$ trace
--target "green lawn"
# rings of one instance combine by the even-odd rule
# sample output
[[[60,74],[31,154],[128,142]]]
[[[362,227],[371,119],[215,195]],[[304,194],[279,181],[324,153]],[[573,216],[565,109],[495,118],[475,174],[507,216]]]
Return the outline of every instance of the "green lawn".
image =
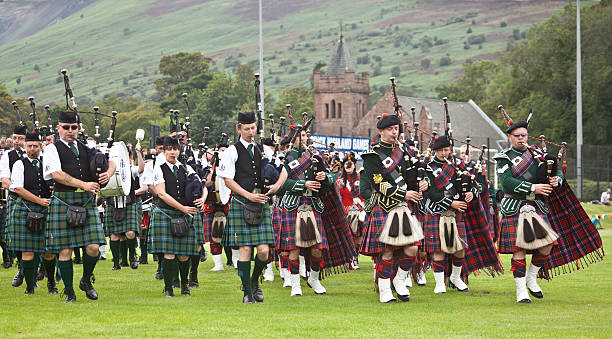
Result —
[[[514,282],[509,271],[509,256],[503,256],[507,273],[498,279],[484,276],[470,277],[470,291],[467,295],[451,291],[444,295],[433,295],[433,275],[428,271],[428,286],[411,288],[412,300],[408,303],[380,304],[373,288],[371,260],[362,257],[360,270],[347,274],[329,277],[324,283],[329,294],[317,297],[303,283],[304,297],[289,297],[289,289],[284,289],[277,274],[275,282],[263,284],[266,302],[255,305],[242,305],[238,278],[232,268],[224,272],[207,272],[213,266],[210,260],[200,265],[200,288],[193,289],[191,297],[164,298],[162,291],[162,282],[153,279],[156,264],[143,265],[136,271],[125,268],[120,271],[111,271],[111,261],[101,261],[96,269],[96,286],[101,298],[95,303],[86,299],[81,291],[77,292],[77,304],[65,305],[59,296],[46,295],[44,281],[34,296],[23,296],[24,287],[14,288],[9,286],[16,269],[0,270],[0,320],[0,337],[53,337],[57,338],[93,336],[118,337],[204,337],[208,336],[289,337],[384,337],[595,337],[600,338],[612,336],[612,265],[609,259],[577,272],[557,277],[552,282],[540,282],[546,297],[527,305],[516,305]],[[606,248],[612,247],[612,218],[607,218],[601,233]],[[587,205],[588,214],[612,213],[612,208]],[[80,275],[82,266],[75,268],[75,277]]]

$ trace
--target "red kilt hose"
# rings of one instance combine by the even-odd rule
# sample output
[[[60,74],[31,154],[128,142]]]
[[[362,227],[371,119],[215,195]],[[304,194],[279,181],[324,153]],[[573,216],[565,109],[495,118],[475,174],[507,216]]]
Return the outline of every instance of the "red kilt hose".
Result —
[[[422,226],[424,234],[424,244],[423,248],[425,252],[432,253],[441,252],[441,242],[439,230],[440,214],[424,214]],[[463,213],[456,211],[456,221],[459,239],[460,239],[464,248],[467,248],[467,241],[466,232]]]
[[[380,235],[385,225],[385,223],[388,213],[383,210],[380,205],[376,204],[369,215],[368,215],[364,224],[364,235],[361,242],[359,252],[364,255],[375,257],[377,257],[382,253],[386,251],[394,251],[404,247],[388,245],[379,241]],[[417,246],[421,245],[420,241],[413,244],[413,245]],[[408,207],[412,210],[412,205]]]
[[[519,211],[515,215],[509,216],[502,214],[500,226],[500,233],[498,243],[498,252],[504,254],[511,254],[515,252],[523,250],[523,249],[515,246],[516,242],[516,235],[519,217]],[[535,203],[530,201],[523,201],[519,208],[525,205],[533,205],[537,213],[545,222],[549,223],[547,214],[543,213]],[[526,252],[532,255],[535,251],[531,250]]]
[[[291,211],[289,211],[283,208],[279,210],[280,231],[279,250],[282,251],[289,251],[298,249],[295,243],[296,241],[296,235],[295,231],[298,208]],[[322,242],[311,247],[312,248],[327,251],[329,247],[325,230],[321,216],[322,215],[313,208],[313,210],[317,224],[317,228],[321,236]],[[301,197],[298,206],[303,204],[312,205],[310,198]]]

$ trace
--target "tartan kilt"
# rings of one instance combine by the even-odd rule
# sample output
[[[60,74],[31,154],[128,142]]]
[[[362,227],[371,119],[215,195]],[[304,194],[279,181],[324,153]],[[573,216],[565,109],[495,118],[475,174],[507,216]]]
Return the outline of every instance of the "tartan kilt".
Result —
[[[8,230],[9,216],[12,214],[11,211],[12,206],[15,199],[10,195],[7,199],[6,205],[2,210],[2,215],[0,221],[0,239],[6,239],[7,234]]]
[[[212,240],[211,233],[212,235],[212,225],[214,218],[215,212],[223,212],[227,216],[227,209],[225,205],[223,208],[213,207],[212,206],[209,208],[205,208],[203,214],[203,236],[206,242],[210,243]]]
[[[273,229],[274,231],[275,249],[279,249],[280,247],[281,222],[281,218],[280,209],[278,206],[278,204],[281,199],[277,198],[274,203],[272,207],[272,212],[271,217]]]
[[[515,246],[516,242],[516,235],[519,217],[519,211],[517,213],[511,216],[507,216],[502,213],[500,225],[500,232],[498,242],[498,252],[504,254],[511,254],[518,251],[522,251],[523,249]],[[543,213],[535,203],[528,201],[522,201],[519,208],[527,204],[534,206],[537,213],[545,222],[550,223],[547,214]],[[528,250],[527,253],[531,254],[535,253],[535,250]]]
[[[96,244],[105,245],[104,231],[97,208],[94,202],[94,197],[92,193],[86,192],[54,192],[49,205],[45,232],[46,252],[57,252],[61,249],[80,247],[92,244]],[[60,199],[67,204],[83,206],[86,202],[87,219],[85,225],[80,228],[73,228],[67,225],[66,220],[66,214],[68,206],[58,200]]]
[[[432,253],[441,252],[441,242],[439,230],[440,214],[435,214],[437,215],[426,213],[423,218],[424,244],[423,249],[428,253]],[[466,231],[463,213],[455,211],[458,234],[464,248],[467,248],[467,242]]]
[[[140,201],[136,203],[126,205],[126,216],[124,220],[118,222],[114,220],[113,215],[115,208],[113,204],[107,205],[104,215],[104,226],[105,234],[108,238],[112,234],[120,234],[131,231],[138,233],[140,231],[142,220],[142,204]]]
[[[225,247],[255,246],[262,244],[274,245],[274,231],[272,225],[270,207],[268,203],[264,204],[263,210],[264,216],[262,223],[255,227],[247,225],[243,218],[243,206],[238,200],[244,203],[248,202],[247,199],[235,194],[230,202],[226,225],[224,231],[221,244]]]
[[[279,239],[279,244],[278,249],[281,251],[289,251],[297,249],[296,242],[296,229],[295,231],[298,211],[298,207],[291,211],[281,208],[278,213],[280,226]],[[313,206],[313,210],[317,224],[317,228],[321,236],[322,242],[310,247],[311,248],[327,251],[329,248],[327,237],[320,213],[316,211]],[[311,200],[307,198],[301,197],[298,206],[304,204],[312,206]]]
[[[3,206],[0,211],[0,240],[5,239],[6,218],[7,214],[6,212],[7,208],[7,206]]]
[[[198,247],[204,243],[202,227],[202,217],[201,213],[197,213],[192,219],[192,224],[187,234],[183,237],[176,237],[171,233],[170,224],[170,219],[184,216],[186,214],[174,209],[167,209],[156,207],[155,213],[151,214],[149,228],[149,252],[158,254],[165,253],[185,256],[198,255],[200,251]]]
[[[359,253],[369,256],[377,257],[382,253],[386,251],[395,251],[406,246],[392,246],[379,241],[381,231],[383,231],[388,213],[381,208],[379,204],[376,204],[369,215],[367,217],[364,223],[363,235],[360,246]],[[412,206],[408,204],[408,208],[412,210]],[[420,242],[413,244],[418,246]],[[416,219],[420,221],[420,217]]]
[[[9,249],[13,251],[40,252],[45,252],[45,237],[44,232],[38,233],[33,233],[28,230],[26,226],[26,221],[29,211],[42,213],[46,213],[46,208],[34,203],[20,199],[16,200],[18,201],[13,202],[12,213],[7,223],[6,243]],[[27,204],[27,208],[24,204]]]

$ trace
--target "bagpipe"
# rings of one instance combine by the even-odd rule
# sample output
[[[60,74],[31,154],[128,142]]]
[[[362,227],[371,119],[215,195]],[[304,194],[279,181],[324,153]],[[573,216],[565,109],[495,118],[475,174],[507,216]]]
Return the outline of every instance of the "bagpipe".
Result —
[[[207,188],[208,192],[206,199],[205,198],[206,204],[219,204],[224,205],[228,203],[230,198],[231,192],[224,182],[223,178],[216,175],[216,170],[220,159],[221,153],[219,145],[224,144],[228,142],[228,136],[226,133],[222,133],[219,143],[216,144],[212,152],[212,157],[209,164],[210,170],[208,171],[213,179],[212,188]],[[207,153],[206,140],[206,135],[209,129],[208,127],[205,127],[205,133],[202,144],[202,150]],[[203,180],[206,180],[207,173]]]
[[[458,162],[455,156],[454,149],[454,140],[452,136],[452,128],[449,110],[448,109],[448,101],[447,97],[442,97],[443,103],[445,134],[451,145],[451,158],[449,162],[454,169],[455,173],[453,180],[453,185],[463,200],[465,200],[466,193],[469,193],[476,183],[475,182],[475,178],[468,169],[462,169],[457,166]],[[468,146],[470,141],[469,139]]]
[[[262,108],[259,73],[254,73],[255,78],[254,83],[256,107],[257,107],[257,135],[259,135],[260,142],[257,144],[260,149],[261,157],[260,163],[261,173],[261,181],[263,184],[263,190],[266,191],[266,186],[272,185],[278,181],[282,168],[277,168],[274,164],[273,160],[267,158],[263,147],[264,135],[263,125]],[[269,120],[272,120],[272,131],[274,131],[273,116],[271,115]],[[274,132],[272,132],[272,137],[274,137]]]

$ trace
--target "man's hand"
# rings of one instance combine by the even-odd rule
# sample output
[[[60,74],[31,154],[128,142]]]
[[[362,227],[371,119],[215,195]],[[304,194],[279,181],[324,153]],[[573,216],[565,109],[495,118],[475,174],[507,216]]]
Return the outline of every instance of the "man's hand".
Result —
[[[40,198],[38,204],[44,207],[48,207],[50,202],[50,199],[44,198]]]
[[[472,201],[474,197],[474,194],[471,192],[467,192],[465,195],[465,202],[468,203]]]
[[[194,205],[195,203],[196,207],[200,208],[204,205],[205,201],[205,199],[203,196],[202,198],[196,199],[194,201]]]
[[[425,180],[421,180],[419,183],[419,191],[422,192],[427,191],[429,187],[429,183]]]
[[[279,181],[276,181],[278,182],[272,185],[269,185],[265,186],[268,191],[265,195],[268,196],[274,195],[281,187],[281,186],[279,183]]]
[[[321,188],[321,183],[317,181],[307,181],[306,180],[305,185],[306,188],[316,192]]]
[[[417,202],[423,199],[423,197],[422,193],[414,191],[407,191],[405,195],[405,200],[410,201]]]
[[[100,189],[100,185],[98,183],[94,182],[85,182],[82,188],[83,190],[96,194],[98,193]]]
[[[552,186],[549,184],[533,184],[535,185],[535,189],[534,193],[537,194],[547,196],[549,196],[552,191]]]
[[[553,187],[555,188],[559,186],[558,177],[556,176],[552,177],[549,177],[549,184]]]
[[[319,172],[318,172],[315,177],[315,180],[320,181],[322,181],[326,179],[327,178],[325,172],[321,172],[323,171]]]
[[[104,173],[99,174],[98,178],[98,182],[100,185],[104,185],[109,182],[110,176],[107,172],[102,172]]]
[[[181,211],[182,212],[185,214],[187,214],[193,217],[194,214],[198,213],[198,209],[196,207],[188,206],[182,206]]]
[[[255,194],[256,193],[250,193],[249,197],[248,195],[248,200],[250,200],[252,202],[263,204],[265,204],[267,201],[268,197],[264,194],[259,193]]]
[[[464,212],[467,208],[467,203],[464,201],[463,201],[456,200],[451,203],[451,207],[461,212]]]

